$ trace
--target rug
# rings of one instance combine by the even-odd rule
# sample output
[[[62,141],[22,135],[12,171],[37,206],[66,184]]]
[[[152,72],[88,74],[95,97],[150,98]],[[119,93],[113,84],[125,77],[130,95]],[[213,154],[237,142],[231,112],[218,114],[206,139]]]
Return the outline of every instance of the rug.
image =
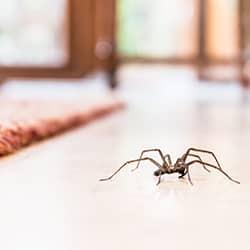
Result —
[[[4,156],[12,153],[35,142],[40,141],[73,128],[83,125],[111,113],[123,107],[122,102],[115,100],[90,100],[69,102],[55,101],[43,101],[27,100],[29,101],[22,100],[0,99],[0,156]]]

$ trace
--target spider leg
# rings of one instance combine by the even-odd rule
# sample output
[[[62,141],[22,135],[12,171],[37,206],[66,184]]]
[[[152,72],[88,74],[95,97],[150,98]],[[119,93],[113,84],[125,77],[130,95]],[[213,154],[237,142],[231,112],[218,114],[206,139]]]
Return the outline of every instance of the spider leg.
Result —
[[[193,182],[192,182],[190,174],[189,167],[187,169],[188,179],[191,185],[193,185]]]
[[[227,178],[233,182],[238,183],[236,184],[240,184],[240,182],[236,180],[235,180],[228,175],[224,170],[221,169],[223,168],[220,168],[211,164],[201,161],[197,160],[193,160],[195,161],[192,161],[188,163],[187,162],[187,166],[189,166],[193,164],[198,163],[203,164],[209,167],[216,169],[226,176]]]
[[[164,156],[164,159],[166,159],[167,157],[169,165],[173,165],[172,164],[171,156],[168,154]]]
[[[146,149],[148,150],[144,150],[142,151],[139,159],[143,159],[142,158],[144,154],[144,153],[151,152],[158,152],[160,156],[163,161],[163,163],[166,163],[165,159],[161,150],[159,149]],[[137,166],[133,169],[131,170],[134,171],[139,168],[140,161],[139,160]]]
[[[206,153],[212,155],[212,156],[215,160],[219,168],[222,169],[218,160],[214,153],[211,151],[201,149],[193,148],[189,148],[185,154],[184,155],[184,161],[186,161],[186,159],[192,150],[193,151],[197,152]]]
[[[161,182],[161,179],[162,175],[160,174],[158,178],[158,181],[156,185],[158,186]]]
[[[188,154],[187,157],[189,156],[197,158],[201,161],[202,161],[201,157],[199,155],[193,154]],[[203,164],[203,168],[208,172],[210,172],[210,170],[206,167],[207,166]]]
[[[159,168],[161,168],[161,166],[158,162],[151,158],[147,157],[146,158],[142,158],[134,160],[127,161],[126,163],[125,163],[117,170],[109,177],[108,178],[100,179],[100,181],[107,181],[111,179],[126,166],[129,164],[136,162],[138,162],[148,160],[158,167]]]

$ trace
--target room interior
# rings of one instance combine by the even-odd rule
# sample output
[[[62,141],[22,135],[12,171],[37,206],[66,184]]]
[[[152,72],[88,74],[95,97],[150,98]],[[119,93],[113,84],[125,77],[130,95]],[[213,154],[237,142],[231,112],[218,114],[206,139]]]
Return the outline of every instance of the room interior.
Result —
[[[248,167],[250,142],[250,76],[249,72],[250,62],[250,5],[248,0],[136,0],[35,0],[0,0],[0,106],[0,195],[2,203],[0,207],[0,249],[14,250],[19,249],[73,250],[82,249],[152,249],[156,248],[185,249],[249,249],[248,235],[250,216],[250,172]],[[208,163],[209,173],[198,164],[191,166],[183,179],[176,174],[162,176],[160,185],[156,185],[158,178],[153,175],[157,167],[149,161],[141,161],[139,170],[130,172],[137,164],[129,164],[110,181],[100,183],[100,179],[108,177],[127,161],[138,159],[144,149],[160,149],[165,154],[170,154],[174,162],[186,152],[189,147],[212,151],[219,160],[222,171],[210,154],[199,152],[200,161]],[[161,156],[156,152],[148,152],[146,156],[161,163]],[[230,181],[231,177],[241,184]]]

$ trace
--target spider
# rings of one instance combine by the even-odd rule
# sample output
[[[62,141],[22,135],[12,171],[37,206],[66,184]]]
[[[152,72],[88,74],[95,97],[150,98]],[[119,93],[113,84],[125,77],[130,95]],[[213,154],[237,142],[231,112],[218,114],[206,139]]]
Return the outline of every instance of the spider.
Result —
[[[148,149],[142,151],[139,159],[127,161],[116,171],[108,178],[100,179],[100,181],[106,181],[110,180],[127,165],[133,163],[137,162],[137,166],[131,171],[138,169],[141,161],[149,161],[159,168],[154,172],[154,176],[158,177],[157,185],[161,184],[161,179],[162,175],[167,174],[171,174],[178,173],[180,179],[187,175],[189,183],[193,185],[190,174],[190,166],[197,163],[201,165],[208,172],[210,172],[209,168],[215,169],[219,171],[227,177],[231,181],[240,184],[240,182],[231,178],[221,167],[219,162],[213,152],[201,149],[193,148],[189,148],[182,157],[178,158],[173,165],[170,154],[164,155],[160,149]],[[216,160],[217,166],[203,161],[197,153],[205,153],[210,155]],[[158,152],[162,160],[162,164],[158,163],[157,161],[152,158],[148,157],[143,157],[144,154],[149,152]],[[194,160],[188,161],[189,157],[197,158]]]

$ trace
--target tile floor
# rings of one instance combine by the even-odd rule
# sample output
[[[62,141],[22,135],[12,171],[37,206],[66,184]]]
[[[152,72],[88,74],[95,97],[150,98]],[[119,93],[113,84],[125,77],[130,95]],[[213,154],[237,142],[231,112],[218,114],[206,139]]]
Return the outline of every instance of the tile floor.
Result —
[[[234,83],[223,84],[201,83],[197,82],[192,69],[171,67],[129,66],[121,69],[120,74],[121,86],[113,95],[126,101],[128,105],[126,109],[89,126],[78,129],[30,147],[0,161],[0,249],[9,250],[73,250],[88,249],[93,250],[106,249],[110,250],[145,249],[169,249],[176,250],[183,249],[244,250],[250,248],[249,232],[250,226],[250,108],[249,93],[243,91]],[[146,161],[137,172],[131,173],[129,166],[113,180],[105,183],[98,182],[99,178],[108,176],[126,160],[137,158],[141,150],[145,148],[158,147],[176,157],[184,152],[189,146],[211,149],[216,153],[224,169],[232,176],[241,181],[240,185],[232,183],[215,171],[209,174],[197,166],[192,168],[193,187],[185,180],[179,180],[176,175],[166,176],[160,186],[155,185],[157,180],[152,175],[154,168]],[[90,87],[80,85],[72,88],[93,88],[94,93],[101,91],[95,84]],[[71,90],[70,94],[75,95],[75,90]]]

